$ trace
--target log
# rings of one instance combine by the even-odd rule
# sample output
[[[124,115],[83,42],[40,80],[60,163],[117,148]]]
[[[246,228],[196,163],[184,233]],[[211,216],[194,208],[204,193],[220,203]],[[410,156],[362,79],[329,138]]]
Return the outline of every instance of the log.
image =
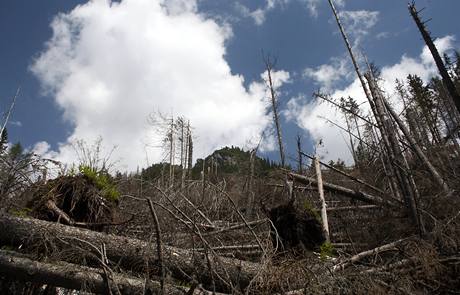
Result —
[[[326,242],[330,242],[329,228],[327,214],[325,197],[324,196],[323,183],[320,165],[318,157],[316,155],[313,160],[314,162],[317,179],[317,183],[320,201],[321,201],[321,214],[322,226],[326,240]]]
[[[408,238],[404,238],[391,243],[380,246],[376,248],[359,253],[351,257],[346,260],[335,265],[334,264],[333,270],[334,272],[342,270],[354,263],[359,261],[363,259],[364,258],[380,253],[391,250],[396,250],[399,245],[408,240]]]
[[[46,263],[35,261],[29,258],[11,251],[0,250],[0,275],[4,276],[10,279],[49,285],[74,290],[80,290],[100,294],[107,294],[107,283],[105,275],[102,269],[86,267],[75,264],[60,262],[56,264]],[[115,284],[122,294],[143,294],[145,281],[142,279],[120,274],[114,273],[112,275],[111,289],[115,290]],[[149,289],[155,294],[160,294],[161,288],[159,282],[153,281],[149,283]],[[170,285],[165,288],[168,294],[184,294],[183,290]]]
[[[355,177],[343,171],[332,166],[317,159],[317,161],[322,165],[337,173],[349,178],[358,183],[359,183],[380,194],[385,195],[385,192],[378,188],[372,185],[367,183],[362,180]],[[305,153],[301,153],[314,161],[316,159],[316,157],[314,157]]]
[[[331,207],[327,208],[328,213],[329,212],[344,211],[363,210],[375,209],[379,209],[381,208],[380,206],[372,205],[365,205],[361,206],[353,206],[335,207]]]
[[[371,195],[362,191],[354,190],[337,185],[326,182],[323,181],[323,188],[326,190],[337,193],[346,197],[362,201],[366,203],[376,205],[388,207],[400,207],[400,204],[395,204],[389,201],[376,196]],[[306,184],[317,185],[317,180],[313,178],[297,174],[292,172],[288,174],[297,181]]]
[[[71,244],[86,248],[85,242],[98,246],[105,243],[108,258],[118,263],[125,269],[133,271],[144,271],[143,267],[146,259],[151,266],[158,265],[158,257],[150,244],[144,241],[125,237],[112,235],[35,219],[14,217],[6,214],[0,214],[0,243],[13,246],[31,247],[36,250],[37,245],[43,245],[52,242],[56,250],[69,249]],[[214,279],[217,291],[230,292],[235,288],[244,289],[256,275],[260,268],[259,264],[240,260],[217,256],[209,255],[209,263],[204,254],[169,246],[164,246],[163,260],[165,268],[178,280],[190,281],[190,277],[194,277],[208,289],[213,286]],[[210,274],[209,267],[210,261],[214,274]],[[79,240],[85,243],[78,242]]]

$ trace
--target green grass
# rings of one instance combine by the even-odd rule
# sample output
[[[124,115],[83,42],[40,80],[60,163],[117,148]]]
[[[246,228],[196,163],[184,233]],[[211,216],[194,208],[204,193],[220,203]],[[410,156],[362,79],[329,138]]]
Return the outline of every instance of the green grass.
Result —
[[[101,171],[97,171],[93,168],[84,165],[80,165],[79,169],[80,173],[88,178],[93,181],[97,188],[102,191],[103,196],[108,200],[117,202],[119,200],[120,194],[113,182],[110,175],[108,173]]]

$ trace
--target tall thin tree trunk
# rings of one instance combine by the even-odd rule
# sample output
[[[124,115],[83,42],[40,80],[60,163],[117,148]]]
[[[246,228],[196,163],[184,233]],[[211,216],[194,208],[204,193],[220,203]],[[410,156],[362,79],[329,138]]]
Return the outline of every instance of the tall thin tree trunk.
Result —
[[[281,126],[280,126],[278,110],[277,103],[277,99],[275,89],[273,84],[272,75],[273,65],[271,61],[270,61],[269,58],[265,59],[265,64],[268,77],[269,88],[271,97],[271,102],[273,111],[273,115],[276,131],[279,148],[281,163],[282,167],[286,166],[285,165],[285,155],[282,140]]]
[[[3,134],[4,131],[9,120],[9,118],[13,109],[15,105],[15,103],[20,91],[20,88],[18,88],[12,102],[8,111],[5,116],[5,119],[1,127],[0,132],[0,139]]]
[[[381,127],[382,123],[376,109],[372,96],[368,87],[361,72],[350,44],[347,36],[344,29],[332,0],[328,0],[329,3],[335,18],[345,44],[348,51],[357,75],[360,81],[362,87],[380,130],[384,144],[389,152],[389,146],[388,138],[385,132],[384,128]],[[392,160],[390,153],[386,155],[383,152],[387,164],[389,175],[390,183],[396,183],[396,172],[393,165]]]
[[[171,120],[170,131],[169,137],[170,135],[170,151],[169,179],[169,185],[172,187],[174,184],[174,152],[175,154],[174,145],[175,141],[174,140],[174,119],[172,116]]]
[[[388,153],[390,157],[392,165],[395,169],[397,179],[408,210],[414,223],[417,227],[420,233],[423,234],[424,230],[419,213],[418,212],[416,200],[416,192],[411,184],[411,177],[405,170],[409,170],[405,156],[400,149],[398,138],[392,125],[392,123],[385,109],[385,100],[379,90],[371,73],[369,72],[366,76],[371,91],[374,97],[375,104],[382,123],[382,129],[388,134]]]
[[[327,211],[326,204],[324,196],[323,184],[321,170],[320,164],[318,158],[318,156],[315,156],[314,161],[315,169],[317,177],[317,183],[319,196],[321,203],[321,213],[322,225],[326,240],[326,242],[330,242],[329,226],[328,225]]]
[[[351,128],[349,122],[349,121],[346,115],[344,115],[348,131],[349,138],[351,151],[352,152],[352,156],[355,166],[358,166],[358,164],[356,152],[354,145],[354,143],[351,134]]]
[[[414,20],[423,38],[430,51],[437,66],[439,72],[442,78],[443,82],[447,89],[454,102],[458,112],[460,112],[460,96],[449,74],[439,53],[429,33],[425,27],[425,23],[420,20],[419,16],[414,3],[409,4],[408,8],[412,17]]]
[[[191,129],[189,124],[188,126],[188,160],[187,169],[187,173],[189,176],[190,177],[193,164],[193,142]]]
[[[435,180],[438,184],[446,193],[451,192],[447,184],[439,173],[436,169],[431,163],[416,141],[411,135],[409,131],[401,120],[398,115],[384,98],[382,98],[383,103],[384,103],[386,108],[389,112],[403,133],[405,137],[409,142],[412,148],[416,154],[425,165]]]
[[[296,140],[297,142],[298,163],[298,173],[301,174],[303,173],[303,160],[302,153],[301,140],[301,136],[299,135],[298,134]]]

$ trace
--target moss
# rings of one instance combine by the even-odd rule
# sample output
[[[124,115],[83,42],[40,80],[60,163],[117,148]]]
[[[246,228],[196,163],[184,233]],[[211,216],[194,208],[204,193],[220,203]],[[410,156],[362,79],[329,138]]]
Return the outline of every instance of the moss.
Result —
[[[97,171],[93,168],[85,165],[80,165],[79,169],[80,173],[90,179],[102,193],[104,197],[108,200],[118,202],[120,194],[113,182],[111,176],[107,172],[101,171]]]
[[[29,208],[24,208],[22,209],[18,209],[16,210],[14,209],[10,211],[11,214],[16,216],[19,217],[28,217],[30,212],[33,210]]]
[[[321,260],[325,260],[329,257],[333,256],[335,252],[335,249],[333,245],[329,242],[324,242],[320,247],[320,258]]]
[[[305,200],[303,206],[305,210],[308,214],[312,216],[320,223],[322,222],[320,214],[318,212],[308,200]]]

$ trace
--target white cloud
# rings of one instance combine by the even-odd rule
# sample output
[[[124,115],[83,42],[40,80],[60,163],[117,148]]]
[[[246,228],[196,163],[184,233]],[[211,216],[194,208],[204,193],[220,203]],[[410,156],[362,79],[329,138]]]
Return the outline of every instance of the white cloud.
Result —
[[[375,37],[379,40],[388,38],[392,35],[388,32],[385,31],[383,32],[378,33]]]
[[[163,5],[167,10],[169,14],[174,15],[178,15],[184,13],[195,13],[197,10],[197,4],[196,0],[169,0],[167,1],[163,1]]]
[[[455,37],[450,35],[442,38],[439,38],[434,41],[436,47],[441,56],[445,53],[449,51],[453,48],[453,44],[455,41]],[[424,47],[423,52],[422,50],[421,58],[424,64],[435,64],[432,56],[430,51],[429,51],[428,47]]]
[[[340,81],[349,74],[349,70],[347,66],[347,60],[343,58],[342,59],[336,58],[332,58],[330,64],[324,64],[319,66],[315,68],[306,68],[303,73],[303,77],[307,79],[311,79],[318,85],[322,88],[327,91],[331,90],[336,83]]]
[[[300,96],[291,99],[288,103],[288,108],[283,113],[287,120],[295,121],[298,126],[308,131],[316,142],[322,138],[325,148],[321,151],[326,160],[335,160],[338,158],[344,159],[348,163],[352,163],[352,157],[348,147],[348,135],[344,132],[322,119],[324,117],[338,123],[342,126],[346,126],[344,119],[340,113],[331,105],[320,101],[309,101],[305,96]],[[426,82],[438,73],[437,69],[425,46],[418,57],[410,57],[404,54],[397,64],[385,66],[381,69],[382,87],[390,98],[395,98],[395,79],[405,80],[409,74],[415,74],[419,76]],[[367,101],[358,78],[342,89],[335,89],[330,91],[333,98],[337,99],[350,96],[356,100],[365,114],[370,112]],[[441,54],[452,49],[455,38],[452,36],[448,36],[438,39],[435,43],[440,53]]]
[[[32,152],[38,155],[42,156],[46,154],[50,150],[50,146],[48,142],[44,141],[39,141],[41,142],[37,142],[32,149]]]
[[[265,89],[262,83],[251,83],[248,90],[243,85],[243,77],[231,74],[230,68],[225,59],[225,41],[229,38],[228,29],[197,13],[195,1],[128,0],[117,2],[95,0],[79,6],[68,13],[58,15],[52,22],[53,36],[31,67],[46,92],[53,96],[64,112],[64,117],[72,123],[74,127],[66,142],[61,143],[56,158],[68,162],[76,159],[70,144],[77,139],[84,139],[89,143],[101,135],[107,149],[118,146],[112,158],[120,159],[120,169],[132,169],[144,165],[147,155],[151,162],[161,160],[161,150],[148,148],[146,157],[145,143],[157,144],[159,140],[147,123],[146,117],[155,110],[168,114],[182,115],[190,119],[195,131],[196,139],[194,145],[195,157],[200,157],[223,145],[240,145],[259,136],[270,122],[270,116],[266,113]],[[280,72],[283,80],[287,75]]]
[[[299,0],[305,4],[311,16],[316,18],[317,16],[318,18],[318,6],[325,1],[319,0]],[[345,4],[345,0],[335,0],[333,2],[336,7],[343,7]]]
[[[266,0],[264,6],[256,9],[252,11],[246,6],[240,3],[241,2],[236,2],[235,5],[236,10],[244,17],[248,17],[252,18],[255,24],[259,26],[263,24],[265,24],[264,23],[266,19],[266,14],[272,10],[278,5],[284,5],[290,2],[292,0]]]
[[[343,11],[339,12],[339,16],[344,24],[346,30],[348,34],[353,40],[353,46],[357,46],[361,42],[362,38],[369,34],[369,32],[375,25],[379,19],[379,11],[358,10],[356,11]]]
[[[329,91],[337,85],[337,83],[342,82],[351,75],[353,74],[352,69],[353,69],[347,52],[345,54],[339,57],[335,57],[331,58],[329,63],[318,66],[315,68],[308,67],[303,70],[303,78],[311,79],[325,91]],[[375,11],[359,10],[361,11],[344,11],[340,12],[340,16],[347,32],[353,41],[353,47],[357,47],[361,43],[363,39],[375,25],[378,21],[379,16],[379,12]]]

